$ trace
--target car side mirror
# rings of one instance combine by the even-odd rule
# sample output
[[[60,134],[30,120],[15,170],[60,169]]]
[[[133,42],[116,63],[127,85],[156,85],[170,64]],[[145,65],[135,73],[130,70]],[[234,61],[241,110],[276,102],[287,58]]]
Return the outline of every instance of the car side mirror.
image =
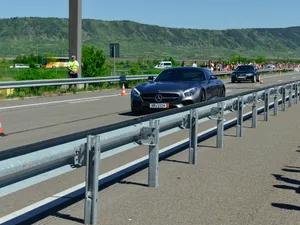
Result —
[[[154,79],[154,76],[149,76],[148,79],[148,81],[152,81],[153,83]]]
[[[213,79],[217,79],[217,76],[215,75],[211,75],[210,79],[213,80]]]

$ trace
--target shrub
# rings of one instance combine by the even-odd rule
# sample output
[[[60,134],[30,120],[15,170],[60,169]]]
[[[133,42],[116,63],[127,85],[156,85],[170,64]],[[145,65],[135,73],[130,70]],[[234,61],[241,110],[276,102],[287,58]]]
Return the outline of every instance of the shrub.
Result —
[[[98,49],[93,46],[83,46],[82,63],[82,77],[96,77],[103,76],[107,75],[106,66],[105,67],[106,58],[102,50]]]

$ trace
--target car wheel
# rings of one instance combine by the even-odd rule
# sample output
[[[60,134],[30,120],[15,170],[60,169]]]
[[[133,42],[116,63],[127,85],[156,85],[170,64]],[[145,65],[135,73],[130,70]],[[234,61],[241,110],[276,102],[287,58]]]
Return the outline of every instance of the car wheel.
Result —
[[[235,79],[233,78],[231,78],[231,83],[235,83]]]
[[[258,79],[255,80],[258,82],[260,82],[261,78],[259,74]]]
[[[223,97],[225,97],[226,93],[225,88],[223,86],[221,89],[220,95],[221,99]]]
[[[206,96],[204,90],[201,90],[200,93],[200,102],[205,102],[206,100]]]
[[[253,82],[254,84],[256,79],[254,75],[251,81],[252,81],[252,84]]]

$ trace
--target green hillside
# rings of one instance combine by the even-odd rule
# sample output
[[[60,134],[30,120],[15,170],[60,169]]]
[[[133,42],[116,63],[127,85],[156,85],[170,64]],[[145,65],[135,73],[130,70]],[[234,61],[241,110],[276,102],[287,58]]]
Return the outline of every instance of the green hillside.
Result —
[[[265,29],[245,29],[211,30],[170,28],[151,25],[147,25],[129,21],[108,21],[85,19],[83,21],[83,43],[89,45],[93,45],[102,49],[108,54],[108,47],[110,43],[120,43],[121,53],[121,58],[135,58],[139,57],[152,58],[172,57],[176,59],[188,59],[226,58],[235,55],[239,55],[247,57],[254,57],[261,56],[269,58],[300,58],[300,27],[279,28]],[[68,54],[68,19],[50,18],[12,18],[10,19],[0,19],[0,57],[14,57],[21,54],[29,54],[36,53],[37,49],[39,53],[53,52],[54,55],[61,56]]]

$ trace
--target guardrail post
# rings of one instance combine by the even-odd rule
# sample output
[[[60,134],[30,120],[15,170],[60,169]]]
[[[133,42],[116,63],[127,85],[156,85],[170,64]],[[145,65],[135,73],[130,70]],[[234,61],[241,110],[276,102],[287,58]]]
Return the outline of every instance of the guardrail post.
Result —
[[[278,87],[275,88],[274,103],[274,111],[273,115],[276,116],[278,115]]]
[[[100,142],[100,136],[88,136],[87,139],[86,163],[86,189],[85,196],[84,219],[84,223],[87,224],[93,224],[91,225],[97,224],[98,204],[98,181],[100,162],[101,149]]]
[[[282,86],[282,111],[286,111],[286,87],[284,86]]]
[[[264,96],[264,121],[268,121],[269,119],[269,94],[270,92],[268,88],[266,91],[265,89]]]
[[[148,186],[151,187],[158,187],[158,173],[159,153],[159,120],[150,120],[149,123],[149,127],[144,127],[141,129],[140,138],[141,143],[149,146],[149,158],[148,177]]]
[[[217,130],[216,147],[219,148],[223,148],[224,146],[224,102],[218,102],[218,109],[217,126]]]
[[[150,128],[152,128],[152,133],[153,141],[150,143],[149,148],[149,159],[148,178],[148,183],[149,187],[158,187],[158,174],[159,154],[159,120],[154,120],[156,121],[150,120]]]
[[[295,84],[295,104],[298,104],[298,84],[299,86],[298,82],[296,83]]]
[[[258,99],[257,92],[254,92],[253,94],[253,98],[252,113],[252,128],[256,128],[257,126],[257,101]]]
[[[243,97],[241,96],[239,96],[237,102],[238,103],[237,106],[237,124],[236,135],[237,137],[241,137],[242,136],[243,126]]]
[[[292,99],[293,101],[292,96],[293,85],[291,83],[289,91],[289,102],[288,106],[291,107],[292,107]]]
[[[297,83],[298,89],[298,93],[299,91],[299,87],[300,83]],[[299,95],[299,99],[298,99],[300,102],[300,92]]]
[[[189,126],[190,130],[189,135],[190,135],[189,144],[189,164],[194,164],[194,166],[197,162],[197,151],[198,137],[197,139],[198,131],[198,110],[196,109],[191,109],[190,112],[190,117]]]

